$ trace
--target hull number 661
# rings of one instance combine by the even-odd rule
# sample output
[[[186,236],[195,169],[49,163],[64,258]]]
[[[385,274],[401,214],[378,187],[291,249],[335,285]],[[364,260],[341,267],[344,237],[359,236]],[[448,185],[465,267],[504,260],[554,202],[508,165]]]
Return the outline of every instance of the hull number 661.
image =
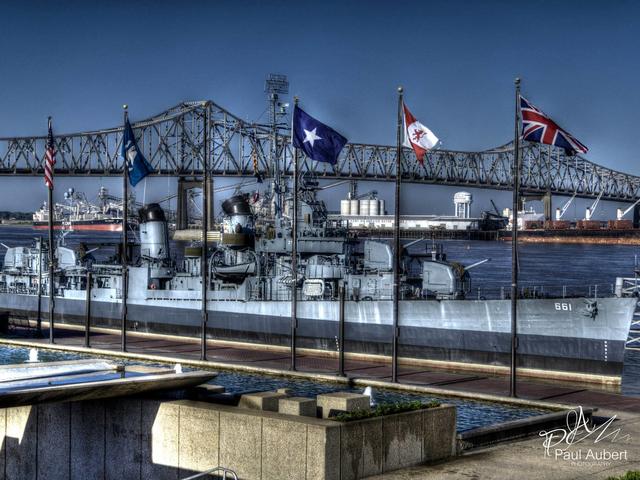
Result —
[[[570,303],[560,302],[554,302],[555,310],[560,311],[570,311],[572,310],[572,306]]]

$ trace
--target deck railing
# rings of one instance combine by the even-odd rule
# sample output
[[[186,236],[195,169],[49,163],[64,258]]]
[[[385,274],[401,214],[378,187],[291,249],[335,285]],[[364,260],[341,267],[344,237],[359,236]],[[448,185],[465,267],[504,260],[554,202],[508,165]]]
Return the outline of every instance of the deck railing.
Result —
[[[600,283],[585,285],[525,283],[519,285],[519,298],[526,299],[559,298],[599,298],[617,296],[640,296],[640,279],[630,278],[618,279],[618,283]],[[278,288],[270,291],[257,287],[247,290],[240,288],[226,290],[226,294],[219,300],[230,301],[291,301],[291,290]],[[511,288],[508,283],[497,284],[485,284],[480,287],[472,286],[464,297],[469,300],[505,300],[510,298]],[[371,291],[360,288],[354,288],[347,285],[346,292],[346,299],[366,301],[375,299],[388,300],[393,299],[393,291],[391,287],[378,288]],[[0,293],[31,295],[38,295],[38,287],[21,284],[10,285],[0,282]],[[403,288],[402,299],[412,300],[433,299],[435,295],[431,293],[427,294],[418,287],[412,290]],[[335,299],[338,293],[330,291],[322,297],[306,297],[299,288],[298,293],[298,299],[302,301]],[[48,287],[43,282],[41,294],[44,296],[48,295]],[[120,289],[116,289],[115,296],[118,300],[122,297]],[[437,298],[446,298],[448,295],[438,295]],[[153,298],[160,298],[157,290]],[[216,299],[214,294],[209,300]],[[59,289],[57,294],[62,293]]]

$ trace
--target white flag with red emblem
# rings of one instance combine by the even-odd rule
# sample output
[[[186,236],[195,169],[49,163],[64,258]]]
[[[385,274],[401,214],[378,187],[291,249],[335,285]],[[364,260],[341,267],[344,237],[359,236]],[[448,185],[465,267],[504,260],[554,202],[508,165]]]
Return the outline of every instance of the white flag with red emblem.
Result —
[[[423,164],[425,154],[437,144],[439,140],[432,131],[418,121],[415,118],[403,103],[404,117],[404,140],[403,145],[407,147],[412,147],[419,162]]]

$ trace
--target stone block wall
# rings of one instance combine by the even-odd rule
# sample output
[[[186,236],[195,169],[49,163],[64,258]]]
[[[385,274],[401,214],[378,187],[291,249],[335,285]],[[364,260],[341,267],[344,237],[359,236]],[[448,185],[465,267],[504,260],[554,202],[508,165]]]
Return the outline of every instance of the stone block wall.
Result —
[[[277,412],[254,410],[186,400],[168,401],[133,398],[123,398],[99,402],[89,401],[0,409],[0,480],[61,479],[177,479],[220,465],[236,471],[240,478],[250,480],[290,479],[295,480],[342,480],[358,478],[453,455],[455,446],[455,407],[443,407],[345,423],[311,417],[286,415]]]
[[[421,410],[368,419],[356,422],[343,423],[341,429],[341,480],[356,479],[380,474],[453,456],[456,448],[456,410],[452,405],[437,408]]]

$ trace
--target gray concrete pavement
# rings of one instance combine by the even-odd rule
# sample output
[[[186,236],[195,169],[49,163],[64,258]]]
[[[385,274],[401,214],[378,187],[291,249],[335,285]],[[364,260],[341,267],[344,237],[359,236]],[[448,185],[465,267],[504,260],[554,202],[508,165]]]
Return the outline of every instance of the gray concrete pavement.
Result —
[[[617,418],[607,430],[608,433],[620,427],[619,437],[613,442],[607,438],[603,438],[596,442],[595,435],[568,448],[575,459],[581,454],[582,459],[573,460],[555,457],[554,448],[550,449],[552,457],[546,457],[542,438],[537,437],[467,453],[451,461],[428,466],[421,466],[372,477],[368,480],[416,480],[420,479],[439,480],[452,480],[456,479],[479,480],[489,479],[504,480],[598,480],[622,474],[630,470],[640,470],[640,415],[630,413],[601,410],[596,414],[601,417],[610,417],[617,414]],[[621,452],[626,458],[603,460],[596,460],[588,456],[590,451],[596,456],[606,453]]]

